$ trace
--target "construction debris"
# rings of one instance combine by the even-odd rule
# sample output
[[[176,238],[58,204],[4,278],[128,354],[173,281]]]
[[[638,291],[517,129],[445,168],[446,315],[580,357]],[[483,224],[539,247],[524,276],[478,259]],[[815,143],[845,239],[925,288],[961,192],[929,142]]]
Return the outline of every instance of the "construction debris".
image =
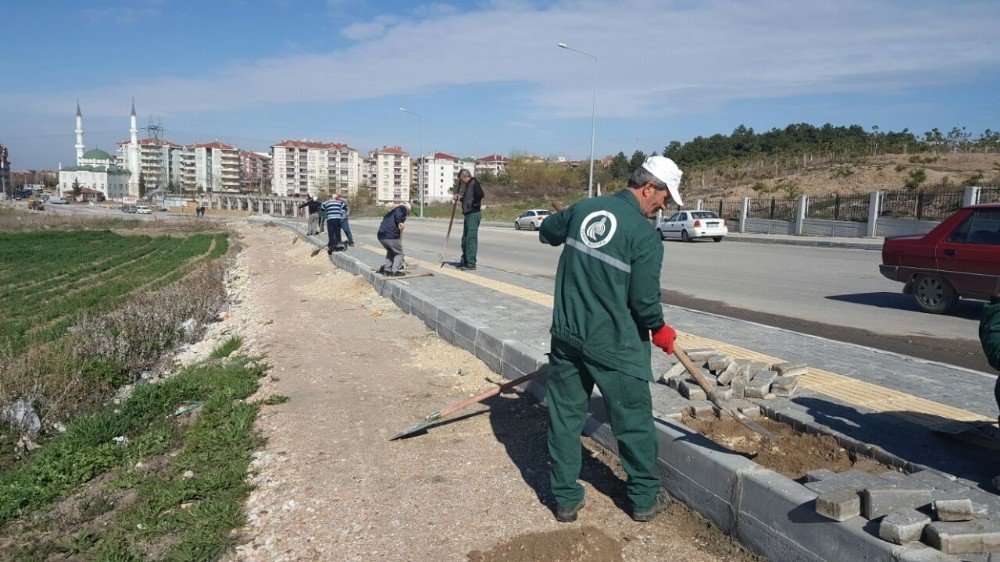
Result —
[[[802,364],[782,363],[775,365],[762,361],[755,361],[748,359],[735,359],[712,348],[691,350],[687,355],[698,366],[715,375],[701,374],[717,385],[716,393],[724,400],[747,398],[768,399],[776,397],[792,397],[796,391],[800,377],[808,372],[808,366]],[[693,400],[703,400],[706,396],[694,390],[698,387],[687,374],[683,364],[676,363],[660,376],[658,381],[678,390],[686,398]]]

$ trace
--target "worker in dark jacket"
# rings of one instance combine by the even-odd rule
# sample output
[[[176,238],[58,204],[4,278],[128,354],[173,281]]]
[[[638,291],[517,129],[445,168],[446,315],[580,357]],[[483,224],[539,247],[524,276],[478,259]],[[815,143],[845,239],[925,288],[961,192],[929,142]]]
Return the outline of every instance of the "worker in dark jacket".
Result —
[[[313,235],[319,233],[320,217],[320,202],[314,199],[310,196],[307,196],[306,202],[298,206],[298,209],[307,208],[308,218],[307,235]]]
[[[984,314],[979,329],[980,341],[987,359],[991,366],[996,370],[1000,370],[1000,296],[996,296],[992,298],[991,303],[984,308]],[[999,407],[1000,405],[1000,379],[998,379],[994,389],[995,397]]]
[[[653,380],[650,342],[671,354],[676,332],[664,323],[660,297],[660,275],[663,252],[662,243],[648,220],[671,201],[680,205],[679,185],[682,173],[671,159],[653,155],[629,177],[628,188],[610,196],[586,199],[548,217],[540,225],[540,241],[556,246],[564,243],[557,270],[547,386],[547,402],[550,419],[548,434],[551,487],[556,500],[556,519],[563,522],[574,521],[584,504],[584,490],[577,481],[581,466],[581,435],[587,415],[587,408],[594,385],[600,389],[617,442],[623,468],[627,474],[627,492],[635,521],[650,521],[671,504],[656,472],[658,449],[653,422],[649,383]]]
[[[405,226],[405,222],[411,207],[410,202],[404,202],[384,215],[377,233],[377,237],[382,246],[386,249],[386,255],[384,265],[379,268],[378,272],[388,276],[401,276],[405,274],[401,271],[404,266],[404,256],[401,236]]]
[[[478,230],[481,220],[481,203],[484,196],[484,192],[478,180],[474,178],[468,169],[460,169],[459,178],[460,183],[459,192],[455,194],[455,199],[461,202],[462,213],[464,217],[462,238],[461,242],[462,254],[458,269],[467,270],[475,270],[477,262],[478,240]]]

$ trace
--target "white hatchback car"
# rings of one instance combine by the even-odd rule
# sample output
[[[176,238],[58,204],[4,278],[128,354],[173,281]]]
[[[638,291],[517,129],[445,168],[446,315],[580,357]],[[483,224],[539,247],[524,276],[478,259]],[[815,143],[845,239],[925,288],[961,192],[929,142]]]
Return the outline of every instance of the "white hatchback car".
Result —
[[[711,238],[716,242],[720,242],[728,233],[728,223],[713,212],[698,210],[687,210],[674,213],[655,226],[662,239],[678,238],[685,242],[700,238]]]
[[[151,210],[148,206],[140,205],[136,207],[136,213],[139,214],[152,214]]]
[[[514,228],[518,230],[524,229],[537,230],[544,219],[552,213],[548,210],[544,209],[535,209],[526,211],[514,220]]]

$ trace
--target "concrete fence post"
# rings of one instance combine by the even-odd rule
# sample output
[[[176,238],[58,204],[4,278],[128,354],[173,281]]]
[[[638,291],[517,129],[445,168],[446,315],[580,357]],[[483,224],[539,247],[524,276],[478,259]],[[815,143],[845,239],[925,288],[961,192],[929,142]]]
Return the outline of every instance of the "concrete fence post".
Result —
[[[750,197],[743,197],[741,203],[739,218],[739,233],[745,233],[746,230],[747,221],[749,214]]]
[[[868,221],[866,227],[866,237],[872,238],[877,235],[877,225],[879,216],[881,199],[881,191],[876,191],[872,193],[871,192],[868,213]]]
[[[978,204],[980,195],[980,186],[966,186],[963,197],[963,206],[966,206]]]
[[[695,210],[702,210],[703,208],[703,201],[702,199],[698,199],[695,203]]]
[[[808,202],[808,195],[800,195],[798,199],[796,210],[796,216],[794,224],[794,234],[798,235],[802,235],[804,230],[804,225]]]

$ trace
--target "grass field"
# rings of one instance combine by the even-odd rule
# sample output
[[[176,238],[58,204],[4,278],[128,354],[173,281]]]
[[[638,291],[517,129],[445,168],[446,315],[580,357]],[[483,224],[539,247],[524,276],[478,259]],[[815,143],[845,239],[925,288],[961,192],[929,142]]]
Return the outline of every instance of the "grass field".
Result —
[[[18,349],[51,341],[59,337],[83,315],[116,306],[123,296],[139,289],[154,290],[181,278],[202,262],[224,254],[228,246],[227,234],[200,234],[179,238],[171,237],[125,236],[106,231],[38,231],[0,234],[0,345]]]
[[[124,224],[116,221],[74,222],[3,210],[0,214],[0,410],[16,402],[29,403],[42,422],[42,431],[25,433],[35,451],[21,449],[22,430],[0,422],[0,559],[203,560],[218,558],[234,542],[233,530],[243,524],[250,452],[261,442],[252,427],[261,404],[246,402],[267,366],[238,352],[243,340],[236,335],[214,352],[210,361],[188,368],[157,384],[136,384],[128,399],[110,401],[122,385],[138,381],[141,372],[158,369],[170,372],[170,354],[179,344],[200,338],[198,327],[212,321],[225,298],[223,255],[229,250],[229,234],[193,224],[167,225]]]

